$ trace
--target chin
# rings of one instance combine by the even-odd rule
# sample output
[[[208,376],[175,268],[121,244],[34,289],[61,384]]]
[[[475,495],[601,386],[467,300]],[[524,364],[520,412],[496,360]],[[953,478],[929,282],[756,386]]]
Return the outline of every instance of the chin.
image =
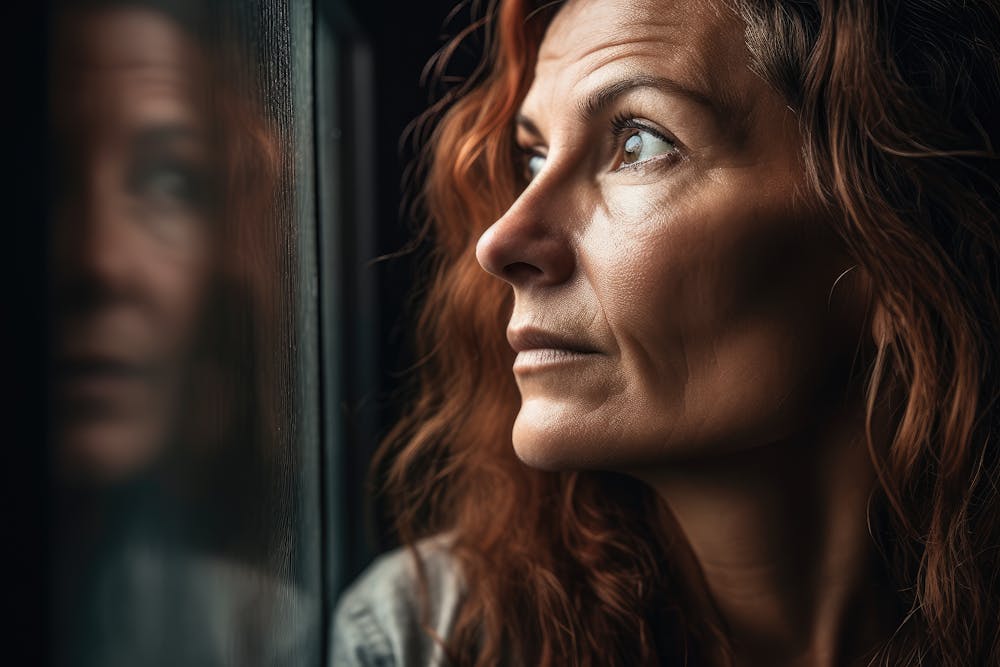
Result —
[[[572,429],[566,426],[580,421],[579,416],[568,415],[565,405],[554,404],[550,401],[534,399],[524,401],[513,425],[512,440],[515,453],[521,461],[530,467],[548,471],[560,471],[578,469],[580,464],[580,443],[578,438],[573,438]],[[570,440],[577,440],[577,445],[571,444]]]
[[[617,455],[622,453],[616,439],[607,432],[607,423],[600,430],[595,427],[603,421],[593,412],[569,410],[567,406],[537,400],[524,403],[514,423],[512,438],[515,453],[521,461],[532,468],[554,472],[584,470],[609,470],[617,467]]]
[[[551,472],[564,472],[578,470],[582,468],[579,462],[574,460],[550,441],[540,441],[536,438],[526,438],[515,435],[513,440],[515,453],[524,464],[534,469]]]
[[[100,484],[113,484],[123,482],[138,475],[150,465],[156,454],[157,448],[156,439],[143,424],[106,422],[75,424],[64,429],[57,437],[62,473],[68,478]]]
[[[759,429],[767,424],[743,424],[734,419],[713,421],[714,429],[688,430],[681,416],[663,417],[667,409],[650,412],[638,411],[625,418],[620,410],[586,410],[569,403],[540,399],[533,399],[523,403],[514,423],[512,434],[513,448],[519,459],[529,467],[554,472],[592,470],[620,472],[639,477],[659,467],[710,460],[770,441],[771,430],[762,434]]]

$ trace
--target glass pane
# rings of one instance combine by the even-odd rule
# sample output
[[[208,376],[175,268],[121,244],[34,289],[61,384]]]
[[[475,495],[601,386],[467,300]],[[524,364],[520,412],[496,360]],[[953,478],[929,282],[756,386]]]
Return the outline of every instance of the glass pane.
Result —
[[[52,14],[50,87],[52,147],[51,438],[54,519],[52,541],[52,644],[56,665],[318,665],[321,629],[315,246],[310,3],[285,1],[93,0],[58,3]]]

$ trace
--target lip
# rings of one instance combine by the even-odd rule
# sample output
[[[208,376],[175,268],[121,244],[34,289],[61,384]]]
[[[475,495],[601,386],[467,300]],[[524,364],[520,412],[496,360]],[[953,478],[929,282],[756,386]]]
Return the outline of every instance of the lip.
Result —
[[[596,354],[600,351],[578,338],[558,334],[540,329],[529,327],[509,328],[507,332],[507,339],[512,349],[518,353],[546,350],[573,353],[579,355]]]
[[[508,340],[512,348],[517,354],[512,370],[519,375],[555,367],[587,361],[600,354],[600,352],[580,339],[552,333],[544,330],[532,328],[517,328],[508,330]]]
[[[64,358],[57,360],[52,369],[55,383],[60,395],[69,398],[95,398],[132,389],[150,379],[150,370],[145,366],[110,357],[93,356],[85,357]]]

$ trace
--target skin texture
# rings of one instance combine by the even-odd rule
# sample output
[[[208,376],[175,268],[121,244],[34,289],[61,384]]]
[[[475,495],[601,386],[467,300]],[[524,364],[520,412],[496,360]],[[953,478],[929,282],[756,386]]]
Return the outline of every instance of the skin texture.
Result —
[[[59,467],[69,476],[106,481],[124,479],[147,467],[165,445],[179,404],[184,371],[195,344],[211,259],[211,219],[208,181],[210,148],[206,140],[204,84],[192,73],[204,70],[196,47],[177,26],[156,13],[135,9],[119,9],[65,16],[59,27],[54,68],[54,127],[57,170],[52,264],[56,270],[53,293],[53,387],[54,437]]]
[[[571,0],[560,9],[543,40],[533,83],[522,105],[517,137],[533,177],[515,203],[479,240],[477,256],[484,269],[511,284],[515,297],[507,336],[518,355],[513,369],[523,402],[512,433],[516,454],[529,465],[552,470],[605,469],[627,472],[656,488],[676,515],[707,584],[706,605],[719,611],[732,633],[741,665],[843,665],[877,640],[890,613],[878,588],[864,512],[874,478],[864,444],[863,393],[858,371],[873,346],[864,315],[870,308],[868,286],[806,195],[795,116],[779,95],[749,70],[742,23],[725,10],[704,2]],[[635,164],[625,142],[640,131],[632,127],[615,136],[615,118],[653,130],[639,139],[660,155]],[[660,84],[622,87],[594,113],[584,112],[595,92],[622,81]],[[876,432],[888,428],[877,415]]]
[[[557,15],[542,45],[536,76],[521,111],[540,132],[518,131],[521,146],[548,156],[541,171],[514,204],[480,239],[476,254],[486,270],[512,283],[516,301],[507,334],[532,327],[570,338],[598,352],[539,370],[514,368],[524,402],[513,433],[518,454],[527,462],[540,467],[622,467],[722,453],[768,443],[789,435],[845,380],[860,336],[863,302],[843,280],[828,301],[837,277],[852,266],[822,221],[795,192],[803,183],[794,117],[777,95],[747,69],[740,23],[708,8],[670,11],[672,3],[630,3],[625,11],[613,3],[571,2]],[[679,141],[679,158],[667,155],[620,171],[621,143],[612,136],[611,121],[618,114],[638,119]],[[667,77],[719,101],[719,113],[679,95],[643,88],[622,95],[598,116],[581,123],[577,109],[592,92],[609,83],[644,77]]]

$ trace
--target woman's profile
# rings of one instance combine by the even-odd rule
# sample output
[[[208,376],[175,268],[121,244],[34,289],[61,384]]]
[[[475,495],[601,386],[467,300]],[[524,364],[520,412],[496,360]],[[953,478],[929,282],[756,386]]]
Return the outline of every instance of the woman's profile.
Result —
[[[445,98],[428,148],[422,197],[436,260],[418,326],[419,390],[408,415],[387,438],[379,466],[404,549],[381,558],[342,598],[335,623],[335,664],[425,665],[1000,665],[1000,450],[997,445],[1000,318],[1000,7],[995,3],[846,0],[571,0],[556,3],[502,0],[486,10],[487,59],[468,82]]]

